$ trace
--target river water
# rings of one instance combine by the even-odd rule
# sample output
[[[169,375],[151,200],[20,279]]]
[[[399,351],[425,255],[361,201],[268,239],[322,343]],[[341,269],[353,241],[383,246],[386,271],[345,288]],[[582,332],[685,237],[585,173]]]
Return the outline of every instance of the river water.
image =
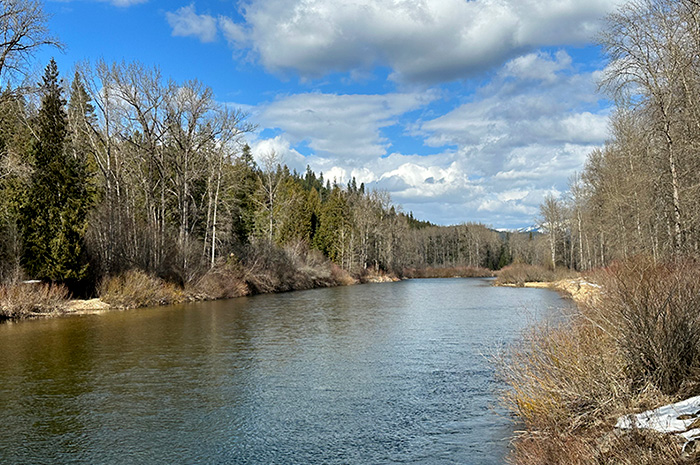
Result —
[[[549,290],[492,287],[487,279],[437,279],[323,289],[212,302],[0,325],[0,464],[502,464],[514,426],[497,405],[494,393],[501,387],[494,378],[489,356],[516,338],[531,321],[558,313],[570,304]]]

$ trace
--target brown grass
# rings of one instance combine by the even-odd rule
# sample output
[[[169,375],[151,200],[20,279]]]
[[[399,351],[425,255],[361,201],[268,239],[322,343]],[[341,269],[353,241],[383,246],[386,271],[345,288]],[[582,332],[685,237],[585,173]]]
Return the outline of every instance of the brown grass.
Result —
[[[65,311],[69,294],[67,289],[61,285],[37,283],[37,284],[21,283],[19,284],[0,286],[0,319],[18,319],[55,313],[60,313]]]
[[[682,457],[679,440],[649,431],[615,431],[614,425],[618,417],[651,409],[700,392],[700,269],[695,262],[655,264],[649,260],[638,259],[617,265],[591,276],[601,287],[601,296],[579,306],[579,311],[559,326],[541,325],[533,329],[500,360],[501,374],[510,388],[502,394],[505,405],[523,422],[524,430],[515,441],[511,462],[520,465],[549,464],[658,464],[694,463],[690,457]]]
[[[411,268],[403,270],[402,276],[412,279],[435,278],[453,278],[457,277],[461,278],[480,277],[490,277],[494,276],[494,272],[486,268],[466,266],[462,266],[458,267],[443,267],[435,268],[431,267],[421,268]]]
[[[119,308],[137,308],[178,303],[186,300],[185,293],[177,286],[139,270],[132,270],[117,276],[105,278],[100,285],[98,290],[100,299],[111,306]]]
[[[207,271],[193,286],[188,286],[186,290],[191,300],[212,300],[233,298],[243,296],[250,294],[250,290],[244,279],[244,272],[237,260],[230,258]]]
[[[519,263],[507,266],[495,273],[497,277],[496,285],[513,285],[521,287],[528,282],[553,282],[578,276],[577,274],[567,269],[558,269],[554,271],[544,267],[535,265],[531,265]]]

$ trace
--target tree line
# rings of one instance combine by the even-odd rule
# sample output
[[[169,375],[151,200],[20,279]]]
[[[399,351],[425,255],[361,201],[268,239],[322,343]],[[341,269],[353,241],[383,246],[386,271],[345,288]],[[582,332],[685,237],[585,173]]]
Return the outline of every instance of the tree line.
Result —
[[[600,41],[609,61],[600,86],[616,104],[610,125],[610,140],[602,147],[591,152],[581,173],[571,178],[569,193],[561,198],[548,197],[541,206],[540,222],[549,251],[544,263],[580,270],[588,270],[639,255],[647,255],[658,261],[681,255],[697,255],[700,247],[700,126],[700,4],[693,0],[636,0],[626,4],[609,17]]]
[[[34,50],[21,40],[36,46],[58,44],[49,37],[39,1],[14,0],[4,5],[4,20],[14,15],[14,21],[0,22],[7,38],[14,24],[29,23],[19,39],[3,44],[0,73],[4,88],[0,96],[0,282],[11,282],[29,278],[63,283],[80,290],[93,289],[102,278],[137,269],[185,286],[223,262],[243,260],[271,247],[301,246],[316,250],[343,269],[357,276],[371,272],[401,273],[404,268],[464,266],[496,268],[511,261],[501,236],[483,225],[473,224],[441,228],[399,211],[385,192],[367,190],[353,178],[346,183],[325,179],[308,168],[302,173],[291,171],[273,151],[254,159],[244,137],[255,129],[242,110],[217,103],[210,88],[196,80],[179,83],[163,77],[159,69],[138,63],[84,63],[78,66],[69,84],[64,82],[53,59],[46,67],[38,87],[21,80]]]

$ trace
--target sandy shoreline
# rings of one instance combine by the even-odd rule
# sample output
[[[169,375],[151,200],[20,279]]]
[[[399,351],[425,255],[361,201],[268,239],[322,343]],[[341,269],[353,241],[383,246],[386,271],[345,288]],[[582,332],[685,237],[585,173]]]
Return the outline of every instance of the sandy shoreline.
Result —
[[[503,284],[504,287],[514,287],[537,288],[550,289],[555,290],[569,297],[577,303],[581,303],[588,302],[596,297],[600,294],[600,288],[598,285],[588,282],[581,278],[575,278],[571,279],[567,279],[551,282],[526,282],[521,286],[513,284]]]

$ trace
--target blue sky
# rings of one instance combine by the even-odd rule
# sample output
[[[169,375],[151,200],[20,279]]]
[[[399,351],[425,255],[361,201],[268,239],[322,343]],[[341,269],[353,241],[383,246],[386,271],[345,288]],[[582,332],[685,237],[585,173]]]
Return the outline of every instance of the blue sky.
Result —
[[[51,16],[50,29],[66,46],[64,53],[46,49],[39,57],[41,67],[54,55],[64,76],[69,77],[76,63],[86,60],[135,61],[160,67],[164,75],[180,82],[195,78],[212,88],[218,101],[244,108],[259,130],[248,139],[255,155],[275,150],[289,166],[302,172],[308,164],[327,179],[345,183],[353,176],[371,188],[387,190],[395,202],[418,217],[443,225],[474,221],[500,228],[516,228],[533,224],[544,195],[564,193],[570,176],[583,168],[588,152],[605,142],[610,104],[595,88],[606,61],[593,41],[605,18],[623,0],[423,0],[250,0],[239,2],[224,0],[48,0],[44,7]]]

